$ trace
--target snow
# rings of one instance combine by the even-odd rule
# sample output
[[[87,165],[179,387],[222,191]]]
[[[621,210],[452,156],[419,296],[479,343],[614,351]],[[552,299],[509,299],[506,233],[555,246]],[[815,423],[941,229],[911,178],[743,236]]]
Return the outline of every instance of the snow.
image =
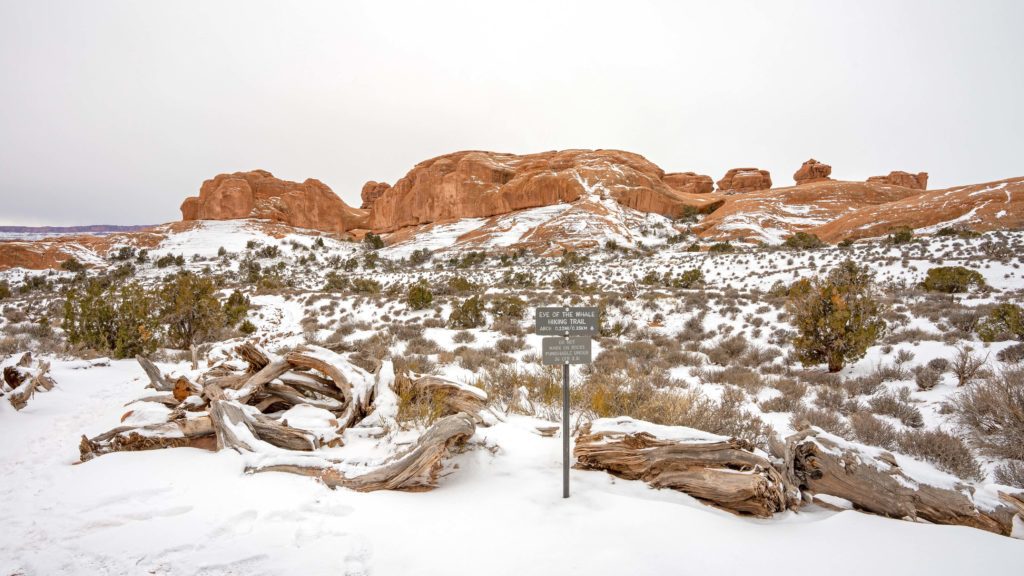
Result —
[[[848,511],[832,512],[813,505],[766,520],[744,518],[710,508],[683,494],[614,478],[604,473],[572,470],[572,498],[560,498],[561,441],[536,435],[537,418],[515,416],[477,433],[472,442],[495,450],[472,449],[457,456],[439,488],[426,493],[332,491],[306,477],[281,473],[244,474],[245,458],[233,451],[211,452],[187,448],[111,454],[75,466],[79,435],[100,433],[120,417],[124,403],[144,394],[145,376],[134,361],[116,361],[84,371],[54,359],[53,371],[58,387],[37,397],[21,413],[0,402],[0,432],[7,446],[0,454],[0,493],[5,509],[5,537],[0,540],[0,570],[5,574],[46,575],[110,574],[211,575],[241,574],[512,575],[550,573],[576,575],[719,574],[749,571],[745,564],[756,562],[758,574],[792,574],[792,563],[770,560],[798,545],[801,564],[827,567],[830,574],[896,573],[903,574],[1011,574],[1024,572],[1024,542],[968,528],[919,524]],[[617,419],[594,425],[641,429],[641,425]],[[737,543],[742,543],[742,560],[736,556]]]

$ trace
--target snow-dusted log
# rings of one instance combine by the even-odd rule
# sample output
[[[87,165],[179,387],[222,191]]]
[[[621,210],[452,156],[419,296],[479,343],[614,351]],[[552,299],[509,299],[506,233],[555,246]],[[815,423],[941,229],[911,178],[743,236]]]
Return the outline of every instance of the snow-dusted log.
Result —
[[[442,461],[452,447],[465,441],[475,433],[474,418],[464,412],[439,419],[425,431],[413,445],[392,457],[382,465],[362,474],[348,476],[333,463],[320,459],[310,459],[308,464],[304,465],[299,461],[249,467],[250,472],[274,471],[295,473],[315,477],[332,487],[344,487],[364,492],[382,490],[424,491],[436,487],[438,475],[442,468]]]
[[[249,364],[249,371],[255,373],[264,368],[270,361],[266,354],[260,350],[253,344],[246,342],[234,348],[234,351],[244,360]]]
[[[37,391],[48,391],[54,387],[56,383],[48,374],[50,366],[48,362],[34,360],[31,354],[27,352],[21,357],[16,365],[3,368],[3,381],[9,391],[7,396],[10,403],[16,410],[22,410]]]
[[[159,391],[169,391],[173,389],[173,383],[162,374],[157,366],[147,358],[141,355],[136,355],[136,359],[147,375],[150,381],[150,386]]]
[[[599,419],[582,427],[575,446],[576,467],[581,469],[604,470],[621,477],[633,480],[642,480],[653,486],[669,488],[683,492],[709,504],[734,512],[766,517],[787,508],[787,495],[782,477],[766,457],[758,454],[745,442],[682,427],[659,426],[629,418]]]
[[[444,408],[442,416],[460,413],[467,413],[478,419],[478,415],[485,407],[487,396],[480,388],[463,385],[437,376],[407,373],[396,376],[393,386],[396,394],[412,403],[422,400],[440,403]]]
[[[288,427],[252,409],[248,409],[237,403],[224,400],[216,400],[211,403],[209,412],[216,436],[218,449],[230,448],[240,451],[259,452],[260,448],[256,439],[287,450],[312,451],[319,447],[319,442],[315,435],[307,431]]]
[[[83,435],[80,444],[80,456],[82,461],[87,461],[97,456],[111,452],[147,450],[172,447],[193,447],[212,448],[214,428],[210,417],[203,415],[192,418],[185,418],[142,426],[124,426],[113,429],[90,439]]]
[[[294,366],[285,360],[277,360],[268,364],[263,368],[248,378],[245,383],[236,389],[225,390],[227,397],[241,403],[245,403],[257,392],[262,389],[262,387],[286,373]]]
[[[1024,506],[1017,496],[1006,494],[979,494],[977,489],[931,467],[902,456],[898,458],[885,450],[851,442],[814,428],[807,428],[787,438],[794,473],[807,497],[828,502],[836,498],[847,501],[855,509],[890,517],[925,521],[937,524],[964,525],[1006,535],[1012,532],[1014,515],[1024,514]],[[904,467],[914,465],[912,470]]]

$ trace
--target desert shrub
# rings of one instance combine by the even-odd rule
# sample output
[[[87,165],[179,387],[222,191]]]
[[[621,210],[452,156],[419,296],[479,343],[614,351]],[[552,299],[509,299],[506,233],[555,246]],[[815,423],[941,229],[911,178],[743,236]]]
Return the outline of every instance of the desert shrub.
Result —
[[[924,424],[923,416],[917,408],[906,402],[896,395],[889,393],[884,393],[869,399],[868,404],[875,414],[891,416],[897,419],[906,426],[913,428],[921,428]]]
[[[350,284],[353,292],[361,294],[377,294],[381,292],[382,287],[380,283],[375,280],[368,278],[356,278],[351,280]]]
[[[929,361],[925,366],[941,375],[950,369],[950,363],[947,359],[939,357],[941,358],[935,358]]]
[[[577,274],[572,271],[563,271],[551,281],[552,288],[567,290],[576,290],[582,288],[582,283]]]
[[[891,244],[898,245],[906,244],[912,241],[914,237],[914,233],[912,228],[905,226],[901,226],[894,229],[887,239]]]
[[[80,272],[86,269],[85,265],[73,256],[72,256],[60,263],[60,269],[71,272]]]
[[[739,366],[731,366],[721,369],[710,368],[697,370],[697,376],[705,383],[726,384],[736,386],[753,394],[759,392],[765,385],[764,378],[757,372],[748,368]]]
[[[1024,461],[1014,460],[1010,460],[997,465],[994,471],[994,479],[997,483],[1019,488],[1024,489]]]
[[[403,356],[395,356],[393,359],[395,373],[400,374],[411,372],[419,374],[432,374],[437,372],[437,364],[425,355],[405,355]]]
[[[499,353],[494,348],[479,349],[471,348],[460,346],[454,352],[460,366],[470,371],[477,372],[484,368],[508,363],[510,359],[506,356]]]
[[[363,239],[363,243],[368,249],[373,250],[378,250],[384,247],[384,242],[382,238],[378,235],[373,233],[367,233]]]
[[[805,424],[818,427],[827,432],[846,438],[852,434],[850,428],[838,413],[834,411],[811,407],[802,406],[794,411],[790,419],[790,426],[796,430],[803,430]]]
[[[354,364],[370,372],[374,372],[379,366],[381,361],[389,355],[393,337],[386,331],[378,331],[368,338],[354,342],[353,345],[355,352],[349,355],[349,360]],[[408,348],[406,353],[409,353]]]
[[[510,353],[522,350],[526,347],[525,339],[519,337],[517,338],[500,338],[495,343],[495,348],[502,353]]]
[[[70,289],[65,300],[63,314],[63,326],[70,344],[83,346],[111,355],[116,358],[129,358],[138,354],[149,355],[156,349],[159,341],[159,323],[156,312],[157,304],[152,295],[137,283],[128,283],[117,286],[95,278],[86,283],[84,287]]]
[[[731,243],[727,241],[727,242],[716,243],[711,245],[708,250],[711,253],[730,253],[735,251],[735,247]]]
[[[987,361],[987,357],[982,357],[973,353],[972,347],[963,345],[957,348],[957,353],[950,362],[950,369],[957,379],[958,386],[963,386],[968,384],[974,380],[981,372]]]
[[[941,379],[941,372],[935,370],[929,367],[920,367],[914,371],[914,379],[916,384],[920,390],[930,390],[940,383]]]
[[[184,257],[180,255],[167,254],[157,259],[155,263],[157,267],[162,269],[171,266],[183,266],[185,263]]]
[[[461,304],[454,304],[448,320],[448,326],[454,328],[474,328],[483,326],[485,322],[484,306],[479,296],[472,296]]]
[[[785,247],[798,250],[819,248],[825,245],[816,235],[804,232],[797,232],[785,240],[784,245]]]
[[[433,295],[426,282],[421,280],[409,287],[407,292],[406,301],[410,309],[415,310],[422,310],[430,307],[433,301]]]
[[[674,288],[687,289],[691,289],[696,288],[704,284],[704,276],[702,271],[698,268],[683,271],[677,276],[671,278],[669,281],[670,286]]]
[[[954,293],[967,292],[972,286],[985,288],[986,284],[983,276],[976,271],[961,266],[934,267],[928,271],[926,277],[920,286],[929,292]]]
[[[983,476],[980,467],[967,446],[961,439],[939,430],[911,430],[897,435],[897,451],[930,462],[940,469],[967,480],[980,480]]]
[[[881,317],[882,308],[878,301],[869,270],[847,260],[830,272],[827,277],[797,281],[790,290],[787,306],[792,315],[798,334],[792,341],[798,359],[806,366],[826,362],[830,372],[838,372],[846,361],[860,360],[886,327]]]
[[[795,379],[784,378],[769,384],[782,394],[760,403],[761,410],[768,412],[791,412],[797,410],[801,405],[801,401],[806,394],[807,386]]]
[[[720,365],[726,365],[732,362],[739,360],[749,347],[749,343],[745,337],[739,333],[735,335],[721,340],[714,346],[704,350],[712,363]]]
[[[0,280],[0,300],[1,300],[11,297],[11,291],[9,283],[5,280]]]
[[[472,332],[465,331],[460,331],[455,333],[453,337],[453,342],[463,344],[475,342],[476,338]]]
[[[246,319],[238,326],[238,330],[243,334],[248,336],[256,332],[257,328],[250,320]]]
[[[816,393],[814,400],[814,405],[822,409],[833,411],[840,411],[847,399],[847,394],[843,388],[839,387],[835,388],[831,387],[818,387]]]
[[[899,435],[894,426],[866,412],[855,412],[849,416],[853,434],[858,442],[891,450],[896,449],[896,442]]]
[[[1024,343],[1010,345],[997,353],[997,359],[1001,362],[1009,364],[1016,364],[1024,361]]]
[[[1024,460],[1024,368],[1015,367],[1001,370],[984,379],[970,385],[951,401],[950,405],[955,419],[970,435],[970,441],[985,454],[997,458]]]
[[[239,291],[235,289],[229,296],[223,306],[226,322],[228,326],[235,326],[244,319],[251,306],[249,298]]]
[[[322,290],[328,292],[338,292],[346,290],[350,287],[349,280],[347,278],[335,271],[329,271],[325,277],[325,284]]]
[[[447,281],[448,290],[452,293],[458,294],[461,293],[477,291],[480,287],[464,277],[460,276],[453,276]]]
[[[526,303],[520,298],[516,296],[506,295],[493,297],[490,301],[490,309],[495,318],[507,318],[519,320],[525,317],[526,307]]]
[[[428,355],[437,353],[440,349],[437,343],[421,335],[418,335],[408,339],[406,343],[405,354]]]
[[[168,278],[159,290],[159,312],[160,320],[167,330],[168,343],[173,347],[180,349],[187,349],[192,345],[207,341],[220,329],[225,326],[225,314],[215,295],[216,287],[211,279],[198,276],[189,272],[181,272]]]
[[[1018,305],[1010,303],[996,305],[985,318],[979,322],[977,329],[978,334],[982,341],[991,342],[1003,339],[1024,339],[1024,308]]]

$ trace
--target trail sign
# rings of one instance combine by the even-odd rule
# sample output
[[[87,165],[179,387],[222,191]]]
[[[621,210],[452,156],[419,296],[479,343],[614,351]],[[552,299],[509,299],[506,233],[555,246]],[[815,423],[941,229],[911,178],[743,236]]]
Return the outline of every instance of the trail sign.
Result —
[[[548,337],[542,340],[542,360],[545,365],[563,365],[562,409],[563,471],[563,498],[569,498],[570,440],[569,424],[570,416],[570,364],[583,364],[590,363],[592,354],[591,337],[598,333],[598,307],[540,307],[535,310],[536,334],[543,336],[561,336],[561,338]]]
[[[552,337],[547,337],[542,340],[542,360],[544,365],[551,365],[586,364],[591,362],[592,349],[590,337],[570,337],[566,338]]]
[[[598,333],[598,319],[599,313],[597,307],[538,307],[535,312],[536,326],[536,334],[543,336],[592,336]]]

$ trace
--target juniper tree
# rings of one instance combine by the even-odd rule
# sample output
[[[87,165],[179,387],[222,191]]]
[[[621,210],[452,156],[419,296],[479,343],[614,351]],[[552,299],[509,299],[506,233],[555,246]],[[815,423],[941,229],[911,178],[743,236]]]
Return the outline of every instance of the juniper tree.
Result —
[[[805,366],[827,363],[829,372],[838,372],[846,362],[859,360],[884,331],[885,323],[881,317],[882,307],[879,303],[870,272],[847,259],[825,277],[798,281],[790,288],[787,306],[793,316],[793,322],[797,330],[797,335],[792,342],[798,358]]]

